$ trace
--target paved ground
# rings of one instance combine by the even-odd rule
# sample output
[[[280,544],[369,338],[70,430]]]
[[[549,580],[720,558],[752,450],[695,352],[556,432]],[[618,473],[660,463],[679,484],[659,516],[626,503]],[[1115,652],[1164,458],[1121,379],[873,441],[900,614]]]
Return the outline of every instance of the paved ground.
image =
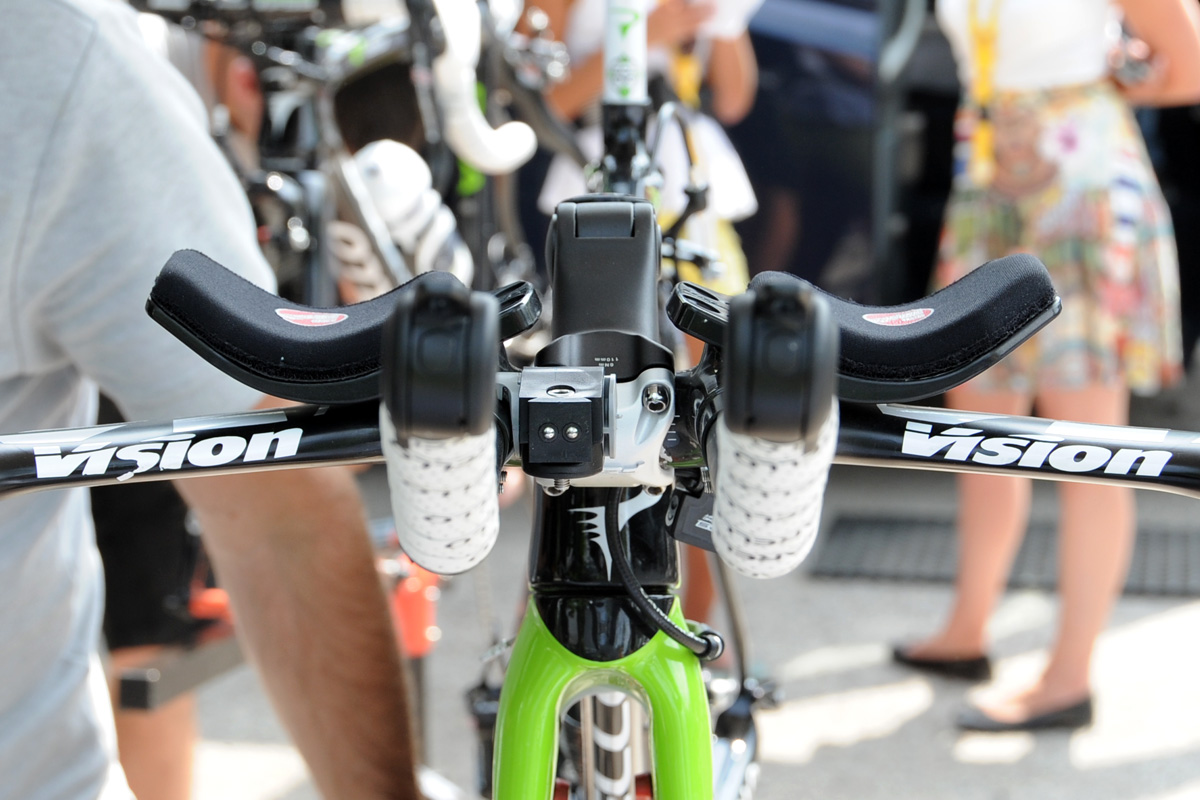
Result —
[[[947,607],[949,592],[945,586],[818,580],[801,573],[768,582],[739,582],[752,622],[755,663],[778,679],[787,697],[781,708],[762,714],[763,756],[761,800],[951,798],[958,800],[1040,800],[1052,798],[1171,800],[1200,797],[1200,600],[1124,598],[1100,644],[1094,679],[1099,715],[1093,728],[1072,734],[961,735],[951,723],[968,687],[912,674],[888,662],[888,643],[930,630]],[[478,658],[488,642],[478,609],[485,608],[509,630],[521,595],[528,522],[521,508],[508,513],[503,537],[484,568],[446,585],[440,610],[445,635],[429,666],[429,762],[464,788],[474,784],[473,744],[461,694],[478,676]],[[196,800],[310,800],[317,797],[262,697],[254,678],[244,667],[205,687],[201,694],[201,743]],[[953,483],[946,475],[838,467],[832,477],[825,510],[829,516],[845,511],[926,515],[953,504]],[[1037,669],[1054,620],[1054,595],[1021,591],[1008,595],[994,624],[999,682],[1016,681]],[[1139,496],[1141,519],[1185,524],[1200,512],[1195,502],[1155,492]],[[1200,412],[1173,396],[1138,410],[1143,422],[1200,430]],[[1040,484],[1034,514],[1053,516],[1053,487]]]

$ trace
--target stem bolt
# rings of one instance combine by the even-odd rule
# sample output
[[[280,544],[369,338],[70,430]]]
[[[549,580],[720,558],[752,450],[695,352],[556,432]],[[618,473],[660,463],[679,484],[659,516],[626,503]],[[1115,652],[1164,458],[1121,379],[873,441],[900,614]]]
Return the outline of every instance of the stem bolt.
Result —
[[[564,430],[564,435],[567,440],[572,441],[577,440],[580,435],[580,430],[578,426],[574,425],[568,425]]]
[[[669,403],[669,390],[664,386],[660,384],[651,384],[645,388],[642,399],[644,407],[651,413],[661,413],[667,410]]]
[[[550,425],[546,425],[541,428],[540,434],[544,441],[551,441],[556,438],[557,432],[554,426]]]

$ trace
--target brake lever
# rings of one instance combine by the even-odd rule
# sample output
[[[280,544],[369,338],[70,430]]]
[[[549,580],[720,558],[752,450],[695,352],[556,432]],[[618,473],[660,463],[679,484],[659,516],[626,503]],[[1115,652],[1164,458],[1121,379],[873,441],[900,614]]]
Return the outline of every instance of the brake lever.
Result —
[[[406,0],[405,5],[417,35],[411,45],[412,59],[410,74],[416,95],[418,111],[427,143],[432,147],[442,142],[442,120],[436,103],[432,65],[435,58],[441,55],[446,45],[443,31],[431,0]],[[435,186],[441,186],[440,182],[435,179]]]
[[[688,240],[676,238],[670,240],[665,233],[662,248],[662,258],[672,260],[676,262],[685,262],[693,264],[699,269],[706,280],[713,280],[725,275],[725,265],[717,251],[710,248],[706,248]]]
[[[513,69],[516,80],[524,87],[534,92],[543,93],[552,85],[560,82],[566,78],[570,60],[565,44],[553,38],[549,30],[549,16],[541,9],[531,8],[525,16],[533,36],[514,33],[509,36],[504,50],[504,58]]]
[[[519,117],[533,128],[540,145],[554,152],[566,155],[581,167],[586,167],[587,161],[571,128],[548,107],[544,93],[549,86],[562,80],[566,76],[568,60],[565,45],[551,38],[548,32],[548,17],[538,9],[532,9],[528,16],[531,28],[536,33],[532,38],[514,34],[501,46],[494,48],[493,61],[501,87],[507,92],[519,113]]]
[[[684,192],[688,198],[684,210],[664,234],[664,238],[677,239],[682,229],[693,215],[706,210],[708,187],[706,183],[694,182],[684,187]]]

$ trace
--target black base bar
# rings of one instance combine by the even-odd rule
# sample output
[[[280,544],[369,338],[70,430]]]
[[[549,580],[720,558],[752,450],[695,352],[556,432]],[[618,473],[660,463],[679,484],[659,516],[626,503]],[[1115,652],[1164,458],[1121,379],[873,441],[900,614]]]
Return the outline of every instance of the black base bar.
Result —
[[[111,485],[120,483],[180,478],[199,473],[214,474],[354,463],[375,463],[383,460],[378,431],[378,402],[341,406],[298,406],[238,414],[182,419],[164,423],[140,422],[18,434],[0,434],[0,497],[55,487]]]
[[[378,404],[366,403],[347,406],[308,406],[177,420],[165,423],[133,423],[15,434],[0,434],[0,499],[29,491],[69,486],[92,486],[213,474],[383,461],[378,434]],[[1030,417],[999,415],[892,404],[870,405],[843,403],[836,464],[1014,475],[1042,479],[1115,484],[1166,491],[1200,499],[1200,434],[1159,428],[1100,426]]]
[[[840,464],[1027,476],[1039,479],[1111,484],[1166,491],[1200,499],[1200,434],[1157,428],[1105,426],[1035,418],[888,404],[875,406],[843,403],[836,462]]]

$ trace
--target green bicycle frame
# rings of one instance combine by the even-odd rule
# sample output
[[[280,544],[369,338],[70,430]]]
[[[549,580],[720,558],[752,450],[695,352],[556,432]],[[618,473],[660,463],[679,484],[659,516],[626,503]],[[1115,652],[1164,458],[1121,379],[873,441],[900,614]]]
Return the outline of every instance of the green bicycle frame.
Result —
[[[627,692],[645,704],[651,721],[654,797],[658,800],[694,800],[711,795],[713,785],[711,739],[708,702],[697,656],[659,632],[633,654],[610,662],[590,661],[572,653],[550,633],[531,599],[518,636],[502,690],[496,734],[493,794],[495,800],[549,799],[552,795],[562,715],[570,704],[583,695],[610,688]],[[677,624],[684,623],[677,599],[670,614]]]

